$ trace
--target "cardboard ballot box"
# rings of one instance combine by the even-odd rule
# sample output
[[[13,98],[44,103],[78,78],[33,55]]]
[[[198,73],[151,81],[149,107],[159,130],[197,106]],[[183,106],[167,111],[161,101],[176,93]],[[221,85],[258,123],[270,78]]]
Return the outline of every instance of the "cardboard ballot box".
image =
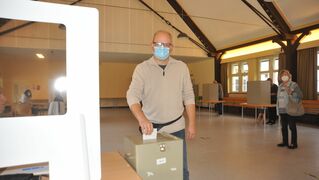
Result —
[[[167,133],[157,133],[157,139],[151,140],[143,140],[141,136],[129,136],[124,139],[124,152],[125,158],[142,178],[144,180],[161,180],[165,179],[174,180],[182,180],[183,176],[183,140]]]

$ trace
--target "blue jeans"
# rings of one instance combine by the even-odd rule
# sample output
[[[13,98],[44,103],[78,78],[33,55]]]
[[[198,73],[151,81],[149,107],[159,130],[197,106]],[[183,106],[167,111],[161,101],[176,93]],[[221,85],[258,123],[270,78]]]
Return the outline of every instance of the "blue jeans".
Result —
[[[189,173],[188,169],[187,154],[186,144],[185,137],[185,129],[172,133],[171,134],[182,139],[183,139],[183,180],[189,180]]]

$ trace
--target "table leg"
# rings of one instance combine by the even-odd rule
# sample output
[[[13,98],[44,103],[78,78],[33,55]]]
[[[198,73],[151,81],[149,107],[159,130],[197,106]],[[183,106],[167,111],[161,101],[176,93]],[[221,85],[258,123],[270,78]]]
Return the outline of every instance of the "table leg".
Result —
[[[222,104],[222,117],[224,114],[224,103],[220,103]]]
[[[267,108],[265,106],[264,111],[263,117],[264,123],[265,126],[266,124],[266,110]]]

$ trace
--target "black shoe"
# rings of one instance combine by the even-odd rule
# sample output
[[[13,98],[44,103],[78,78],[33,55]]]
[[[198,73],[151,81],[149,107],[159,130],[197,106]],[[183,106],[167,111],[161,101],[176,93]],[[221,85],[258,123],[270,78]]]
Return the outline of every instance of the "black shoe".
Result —
[[[298,145],[296,144],[292,144],[287,147],[290,149],[294,149],[298,148]]]
[[[276,145],[279,147],[286,147],[287,146],[288,148],[288,144],[282,143]]]
[[[271,124],[272,122],[271,121],[267,121],[266,124]]]
[[[271,125],[275,124],[275,122],[271,121],[273,122],[268,123]]]

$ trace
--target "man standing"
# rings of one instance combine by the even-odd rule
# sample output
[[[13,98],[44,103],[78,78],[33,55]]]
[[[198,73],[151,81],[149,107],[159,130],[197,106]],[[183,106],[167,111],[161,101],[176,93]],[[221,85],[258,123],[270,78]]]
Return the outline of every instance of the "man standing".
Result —
[[[272,79],[270,78],[268,78],[267,81],[269,81],[271,85],[271,104],[276,104],[277,102],[277,96],[278,86],[275,84],[274,84]],[[269,108],[268,109],[269,115],[269,119],[267,123],[268,124],[273,125],[271,124],[275,124],[277,118],[276,107],[271,107]]]
[[[196,133],[195,126],[195,100],[189,71],[187,65],[181,61],[176,60],[169,56],[173,48],[172,41],[172,37],[170,33],[166,31],[158,31],[154,34],[152,44],[153,52],[153,56],[149,59],[137,65],[133,74],[132,81],[127,92],[127,102],[133,114],[137,120],[141,129],[144,134],[152,134],[153,128],[158,128],[159,132],[166,132],[179,137],[184,140],[183,147],[183,170],[184,180],[188,180],[189,178],[187,159],[185,135],[187,139],[193,139]],[[185,105],[188,118],[188,126],[185,128],[185,120],[183,115]]]
[[[223,100],[224,97],[222,85],[219,83],[217,83],[219,82],[215,80],[214,79],[213,84],[217,84],[218,86],[218,99],[219,101]],[[218,113],[220,116],[222,113],[222,103],[218,103],[215,105],[215,109]]]

